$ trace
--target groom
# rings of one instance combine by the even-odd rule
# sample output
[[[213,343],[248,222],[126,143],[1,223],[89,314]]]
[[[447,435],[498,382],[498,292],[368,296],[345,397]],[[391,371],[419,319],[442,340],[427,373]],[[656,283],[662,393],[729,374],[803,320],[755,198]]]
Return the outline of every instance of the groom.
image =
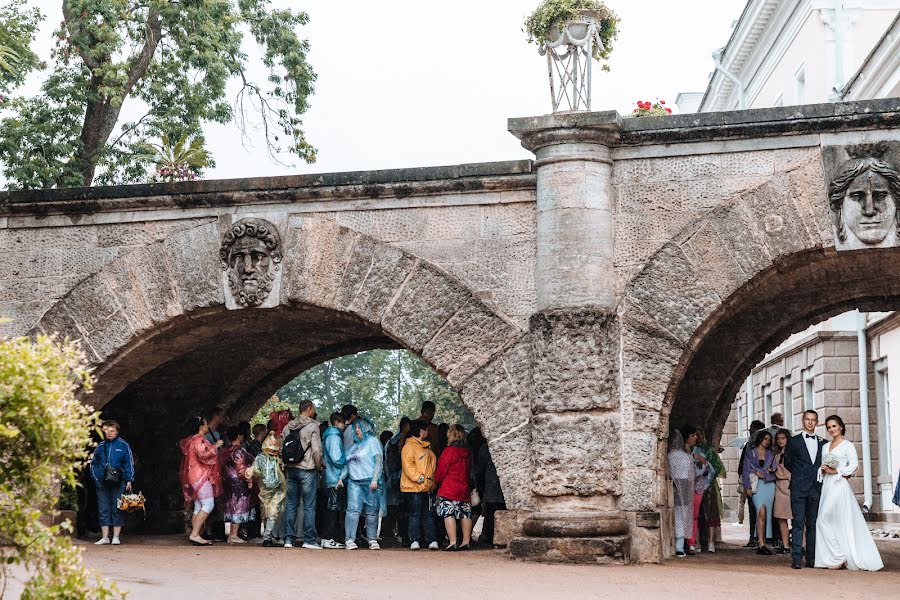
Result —
[[[818,421],[818,414],[811,409],[804,412],[802,421],[803,431],[789,440],[785,452],[784,466],[791,472],[790,493],[792,515],[791,544],[792,568],[801,569],[802,539],[804,528],[806,529],[806,567],[814,568],[815,562],[816,522],[822,485],[818,480],[818,472],[821,468],[822,448],[826,442],[814,434]]]

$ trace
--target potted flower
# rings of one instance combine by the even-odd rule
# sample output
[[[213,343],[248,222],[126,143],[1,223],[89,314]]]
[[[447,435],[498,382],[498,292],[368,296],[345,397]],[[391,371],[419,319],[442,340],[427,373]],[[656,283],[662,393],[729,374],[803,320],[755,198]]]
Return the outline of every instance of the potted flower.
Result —
[[[632,117],[665,116],[673,113],[671,108],[667,107],[664,100],[658,100],[652,104],[650,101],[637,101],[637,108],[634,108],[632,113],[626,116]]]
[[[588,34],[590,25],[594,23],[601,44],[595,44],[593,48],[593,58],[597,61],[607,61],[612,51],[612,43],[617,37],[618,16],[600,0],[543,0],[539,6],[525,19],[524,29],[530,43],[535,43],[542,47],[551,43],[554,47],[560,43],[576,43],[584,39]],[[608,71],[609,65],[605,62],[601,68]]]

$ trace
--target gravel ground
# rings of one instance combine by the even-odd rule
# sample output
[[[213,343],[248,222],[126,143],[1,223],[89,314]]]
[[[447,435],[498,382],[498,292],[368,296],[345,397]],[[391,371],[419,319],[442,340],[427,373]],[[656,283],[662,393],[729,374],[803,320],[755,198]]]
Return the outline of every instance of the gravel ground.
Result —
[[[350,598],[354,600],[405,598],[550,599],[622,598],[624,594],[636,594],[635,599],[683,596],[709,600],[756,596],[760,590],[807,598],[892,598],[900,594],[900,540],[877,541],[886,567],[877,573],[805,569],[791,570],[788,556],[762,557],[737,545],[744,533],[734,526],[725,526],[726,542],[715,555],[705,554],[653,565],[619,567],[601,566],[548,565],[513,561],[499,551],[483,550],[452,554],[422,550],[386,549],[379,551],[312,550],[217,545],[210,548],[194,548],[178,537],[127,538],[121,547],[97,547],[82,541],[86,564],[117,581],[134,599],[163,600],[251,597],[257,600],[301,597],[319,600]],[[16,598],[19,587],[14,581],[6,597]]]

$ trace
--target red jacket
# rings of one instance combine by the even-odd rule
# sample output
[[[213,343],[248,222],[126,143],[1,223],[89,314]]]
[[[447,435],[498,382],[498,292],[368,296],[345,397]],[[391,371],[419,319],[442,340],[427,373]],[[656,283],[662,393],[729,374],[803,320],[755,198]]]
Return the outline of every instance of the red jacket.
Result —
[[[464,446],[450,445],[444,449],[440,456],[435,473],[435,481],[438,486],[437,496],[455,501],[470,502],[471,490],[469,482],[472,463],[472,455],[470,450]]]

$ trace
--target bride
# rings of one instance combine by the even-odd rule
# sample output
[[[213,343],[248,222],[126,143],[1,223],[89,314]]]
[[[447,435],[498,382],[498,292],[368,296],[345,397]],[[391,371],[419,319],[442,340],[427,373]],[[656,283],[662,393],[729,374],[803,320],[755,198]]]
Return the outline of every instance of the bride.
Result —
[[[855,570],[877,571],[883,568],[883,563],[848,480],[858,470],[858,459],[855,445],[844,438],[846,429],[840,416],[833,415],[826,418],[826,429],[833,439],[824,451],[819,479],[823,482],[816,526],[815,567],[837,569],[844,567]]]

